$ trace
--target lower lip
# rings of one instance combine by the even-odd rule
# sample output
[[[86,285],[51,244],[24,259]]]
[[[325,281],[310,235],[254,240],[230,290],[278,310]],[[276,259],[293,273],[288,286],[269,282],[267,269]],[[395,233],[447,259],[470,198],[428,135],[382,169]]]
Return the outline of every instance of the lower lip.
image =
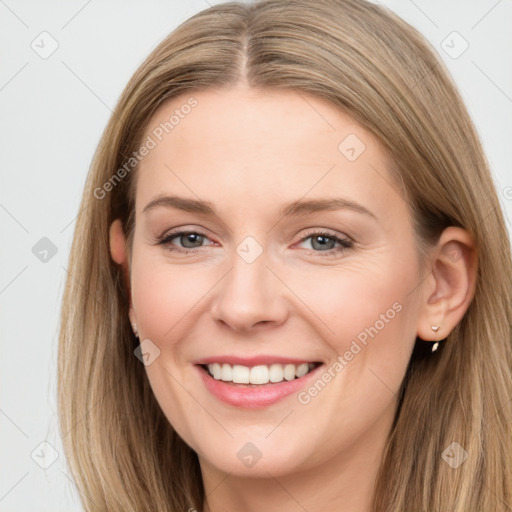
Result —
[[[227,404],[242,408],[252,409],[265,407],[271,405],[288,396],[297,393],[309,383],[323,366],[323,364],[311,371],[303,377],[294,379],[293,381],[283,381],[280,383],[275,383],[255,386],[229,383],[219,380],[214,379],[205,369],[200,366],[196,366],[205,385],[209,392],[218,399]]]

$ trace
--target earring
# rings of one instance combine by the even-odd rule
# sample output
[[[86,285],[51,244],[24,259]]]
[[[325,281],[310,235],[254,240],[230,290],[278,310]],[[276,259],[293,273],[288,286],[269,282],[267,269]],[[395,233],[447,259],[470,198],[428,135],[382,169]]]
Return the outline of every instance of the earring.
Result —
[[[138,333],[137,324],[135,323],[131,323],[134,334],[137,339],[139,338]],[[134,310],[132,305],[130,305],[129,321],[131,322],[132,316],[132,315],[135,316]]]
[[[440,325],[432,325],[431,327],[434,332],[436,333],[439,331]],[[439,345],[439,343],[437,340],[432,347],[432,353],[436,351]]]

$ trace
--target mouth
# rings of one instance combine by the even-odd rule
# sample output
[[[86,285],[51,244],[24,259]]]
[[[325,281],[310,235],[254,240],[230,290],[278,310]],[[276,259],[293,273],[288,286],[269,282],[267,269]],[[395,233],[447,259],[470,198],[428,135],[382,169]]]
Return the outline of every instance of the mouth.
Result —
[[[218,360],[214,361],[203,361],[194,365],[197,369],[204,386],[211,396],[228,405],[244,409],[257,409],[269,406],[293,394],[297,394],[314,380],[325,364],[321,362],[290,361],[274,362],[263,364],[242,365],[235,361],[229,363]]]

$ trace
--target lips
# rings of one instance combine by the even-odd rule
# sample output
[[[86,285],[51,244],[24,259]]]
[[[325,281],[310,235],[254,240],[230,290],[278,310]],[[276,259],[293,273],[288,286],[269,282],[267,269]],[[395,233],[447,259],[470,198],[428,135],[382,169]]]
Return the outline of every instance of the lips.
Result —
[[[223,402],[236,407],[251,409],[269,406],[292,394],[297,393],[311,382],[324,363],[276,357],[271,358],[262,356],[248,359],[243,359],[235,357],[211,358],[200,360],[195,365],[206,388],[211,395]]]

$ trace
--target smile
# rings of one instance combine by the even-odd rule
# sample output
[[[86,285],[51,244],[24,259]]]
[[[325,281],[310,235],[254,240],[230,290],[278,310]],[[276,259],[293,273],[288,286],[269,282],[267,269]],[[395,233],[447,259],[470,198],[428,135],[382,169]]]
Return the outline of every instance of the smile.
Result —
[[[264,364],[261,360],[256,364],[247,365],[237,364],[241,361],[232,361],[228,363],[218,359],[214,362],[210,361],[202,361],[195,365],[203,383],[210,395],[224,403],[238,408],[253,409],[267,407],[291,395],[298,393],[313,380],[324,364],[320,362],[310,362],[298,361],[294,363],[287,361]]]

